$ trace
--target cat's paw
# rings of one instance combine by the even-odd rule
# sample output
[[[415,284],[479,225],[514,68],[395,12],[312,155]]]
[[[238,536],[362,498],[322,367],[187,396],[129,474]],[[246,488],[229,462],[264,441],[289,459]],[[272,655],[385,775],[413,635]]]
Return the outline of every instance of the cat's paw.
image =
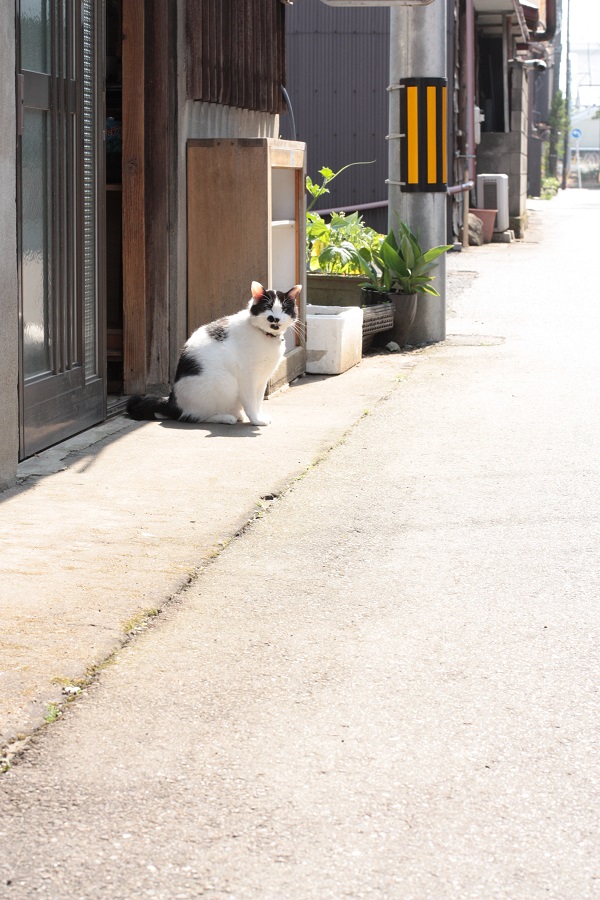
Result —
[[[250,419],[251,424],[257,426],[267,426],[271,424],[271,418],[263,414],[259,417],[254,417]]]
[[[208,423],[217,424],[222,424],[233,425],[237,424],[237,420],[236,416],[229,414],[218,414],[204,420]]]

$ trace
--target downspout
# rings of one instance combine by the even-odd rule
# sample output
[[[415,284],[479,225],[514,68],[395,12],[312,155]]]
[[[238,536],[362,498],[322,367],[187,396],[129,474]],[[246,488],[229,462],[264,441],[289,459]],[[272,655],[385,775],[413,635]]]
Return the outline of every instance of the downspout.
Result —
[[[475,107],[475,66],[474,61],[475,55],[474,0],[466,0],[465,4],[466,34],[465,32],[466,52],[466,147],[468,177],[465,181],[474,181],[475,171],[475,123],[474,119]]]
[[[469,217],[469,194],[475,183],[475,47],[474,0],[465,0],[465,102],[465,124],[466,138],[464,146],[465,156],[463,174],[464,181],[462,185],[447,189],[449,194],[461,192],[463,196],[462,223],[462,244],[464,249],[468,249],[469,243],[468,221]]]
[[[556,32],[556,0],[546,0],[546,28],[544,32],[530,32],[530,37],[533,42],[548,42],[553,40]]]
[[[508,68],[511,28],[511,15],[502,15],[502,55],[503,77],[503,117],[504,133],[508,133],[510,129],[509,77]]]

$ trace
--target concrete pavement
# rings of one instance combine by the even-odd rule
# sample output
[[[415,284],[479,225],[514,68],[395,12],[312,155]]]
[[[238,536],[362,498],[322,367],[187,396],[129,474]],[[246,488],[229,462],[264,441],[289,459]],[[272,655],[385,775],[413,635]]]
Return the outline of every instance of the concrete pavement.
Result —
[[[600,407],[597,300],[589,290],[600,274],[595,242],[600,216],[598,195],[570,191],[551,204],[534,204],[528,243],[493,245],[450,257],[449,341],[416,354],[370,360],[341,378],[306,383],[274,400],[276,425],[241,446],[231,435],[128,425],[125,435],[73,460],[65,471],[34,482],[30,498],[48,484],[95,477],[97,499],[51,567],[76,563],[91,522],[105,572],[98,595],[117,624],[98,656],[122,640],[120,603],[129,591],[137,609],[149,609],[172,592],[173,600],[121,651],[56,723],[39,734],[0,783],[0,891],[12,898],[50,897],[437,898],[598,898],[598,640],[600,463],[598,458]],[[224,468],[214,486],[201,465],[196,488],[176,489],[193,453]],[[280,493],[245,530],[238,530],[263,496]],[[242,495],[234,512],[224,485],[229,474]],[[201,541],[195,528],[208,509],[214,526]],[[137,439],[148,449],[135,457],[130,449]],[[126,549],[109,537],[116,527]],[[106,486],[118,472],[119,490]],[[52,621],[69,621],[67,608]]]
[[[66,698],[65,692],[82,685],[125,639],[182,589],[215,554],[269,502],[261,498],[277,495],[329,450],[358,418],[396,386],[398,373],[410,371],[415,362],[409,355],[372,357],[340,378],[305,378],[269,401],[274,427],[189,426],[171,422],[141,425],[121,416],[20,464],[18,488],[0,495],[0,533],[2,537],[2,627],[0,635],[0,747],[9,745],[11,754]]]

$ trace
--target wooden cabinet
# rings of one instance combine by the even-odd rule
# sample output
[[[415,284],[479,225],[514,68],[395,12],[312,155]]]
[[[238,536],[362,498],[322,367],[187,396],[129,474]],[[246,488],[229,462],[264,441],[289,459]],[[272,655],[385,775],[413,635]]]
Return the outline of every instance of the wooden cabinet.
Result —
[[[305,324],[305,144],[268,138],[252,139],[222,139],[189,140],[187,146],[187,212],[188,216],[187,299],[188,333],[212,320],[238,311],[249,301],[251,281],[256,280],[268,288],[286,291],[296,284],[302,284],[300,319]],[[271,390],[305,372],[305,342],[297,335],[289,332],[286,336],[286,356],[280,369],[272,379]]]

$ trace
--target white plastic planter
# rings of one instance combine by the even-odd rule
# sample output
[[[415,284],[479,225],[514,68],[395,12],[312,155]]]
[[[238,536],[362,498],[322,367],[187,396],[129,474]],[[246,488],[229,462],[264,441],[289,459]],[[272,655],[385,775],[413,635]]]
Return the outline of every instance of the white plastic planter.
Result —
[[[306,308],[306,317],[307,335],[306,346],[307,358],[306,369],[308,373],[333,375],[342,373],[358,363],[362,357],[362,338],[363,312],[360,307],[323,306],[308,304]]]

